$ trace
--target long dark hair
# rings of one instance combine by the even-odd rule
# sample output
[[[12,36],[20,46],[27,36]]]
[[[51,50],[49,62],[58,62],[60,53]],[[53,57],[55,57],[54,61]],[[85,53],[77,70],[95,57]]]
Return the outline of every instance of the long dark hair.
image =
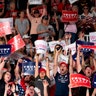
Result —
[[[4,81],[5,74],[8,72],[11,74],[10,71],[6,71],[7,72],[4,72],[2,76],[2,80]],[[10,78],[9,82],[13,81],[11,80]]]

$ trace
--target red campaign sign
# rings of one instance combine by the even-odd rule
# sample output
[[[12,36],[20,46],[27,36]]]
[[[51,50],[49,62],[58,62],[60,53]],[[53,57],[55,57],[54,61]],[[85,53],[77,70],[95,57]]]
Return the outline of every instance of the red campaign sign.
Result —
[[[84,86],[83,87],[91,88],[91,86],[90,79],[87,77],[83,75],[79,74],[70,74],[70,88],[80,87]]]
[[[10,24],[9,22],[0,22],[0,35],[1,37],[12,33],[11,31]]]
[[[19,49],[24,47],[25,45],[25,44],[20,35],[20,34],[17,35],[13,37],[13,38],[8,41],[8,44],[12,45],[11,46],[11,53],[12,53],[18,50]]]
[[[63,10],[62,13],[62,22],[77,22],[78,20],[78,13],[73,11],[71,11]]]
[[[96,46],[90,45],[80,45],[81,48],[92,49],[92,50],[96,50]]]

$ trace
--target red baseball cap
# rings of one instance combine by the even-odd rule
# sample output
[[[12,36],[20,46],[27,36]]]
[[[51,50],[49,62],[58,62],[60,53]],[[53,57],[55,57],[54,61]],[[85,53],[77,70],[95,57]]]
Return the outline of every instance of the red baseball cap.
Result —
[[[67,69],[68,68],[68,64],[64,62],[62,62],[61,61],[60,66],[62,65],[66,65]]]
[[[40,68],[39,72],[45,72],[46,74],[46,70],[44,68]]]

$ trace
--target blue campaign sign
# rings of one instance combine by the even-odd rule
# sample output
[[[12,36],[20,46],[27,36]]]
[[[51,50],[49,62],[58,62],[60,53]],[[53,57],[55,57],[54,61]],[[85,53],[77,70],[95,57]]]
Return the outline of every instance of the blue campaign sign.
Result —
[[[22,65],[22,71],[24,74],[25,75],[34,75],[35,67],[35,62],[30,61],[28,62],[23,62]],[[41,63],[39,63],[38,66],[39,70],[41,67]]]
[[[0,45],[0,57],[8,57],[6,56],[10,55],[11,51],[11,45]]]
[[[25,75],[34,75],[34,62],[25,62],[23,63],[22,64],[22,71],[24,74]]]

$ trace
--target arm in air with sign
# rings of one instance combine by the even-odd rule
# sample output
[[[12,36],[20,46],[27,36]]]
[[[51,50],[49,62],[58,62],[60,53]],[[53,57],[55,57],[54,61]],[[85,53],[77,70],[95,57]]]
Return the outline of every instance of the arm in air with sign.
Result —
[[[16,78],[14,79],[18,80],[20,77],[20,71],[19,64],[22,63],[22,59],[18,59],[14,72],[15,72],[15,76]]]
[[[53,72],[54,76],[55,76],[58,70],[58,55],[61,54],[62,50],[62,49],[61,45],[57,44],[55,47],[54,52],[54,67]]]
[[[69,73],[72,74],[73,72],[73,62],[71,50],[70,49],[69,56],[69,65],[70,63],[69,68]]]
[[[31,21],[33,18],[30,13],[29,10],[29,3],[27,3],[27,8],[26,12],[29,20]]]
[[[44,90],[43,81],[47,80],[46,81],[50,84],[50,77],[48,65],[48,61],[46,59],[46,71],[45,68],[40,68],[40,70],[38,66],[39,58],[38,60],[39,55],[36,55],[36,60],[35,73],[35,87],[39,89],[40,89],[41,96],[46,96],[44,95],[44,91],[43,88]],[[47,88],[47,92],[49,95],[49,85]]]
[[[79,73],[82,69],[82,67],[80,63],[80,47],[78,47],[77,52],[77,72]]]
[[[36,55],[36,60],[35,73],[35,79],[39,74],[40,76],[39,72],[44,71],[45,71],[44,67],[43,69],[42,67],[39,71],[38,67],[39,68],[38,66],[39,60],[39,55]],[[49,62],[48,57],[46,57],[46,74],[45,74],[49,79],[50,77],[49,66]]]
[[[38,70],[39,72],[38,65],[38,61],[39,57],[40,56],[36,55],[36,61],[35,72],[35,78],[39,75]]]

